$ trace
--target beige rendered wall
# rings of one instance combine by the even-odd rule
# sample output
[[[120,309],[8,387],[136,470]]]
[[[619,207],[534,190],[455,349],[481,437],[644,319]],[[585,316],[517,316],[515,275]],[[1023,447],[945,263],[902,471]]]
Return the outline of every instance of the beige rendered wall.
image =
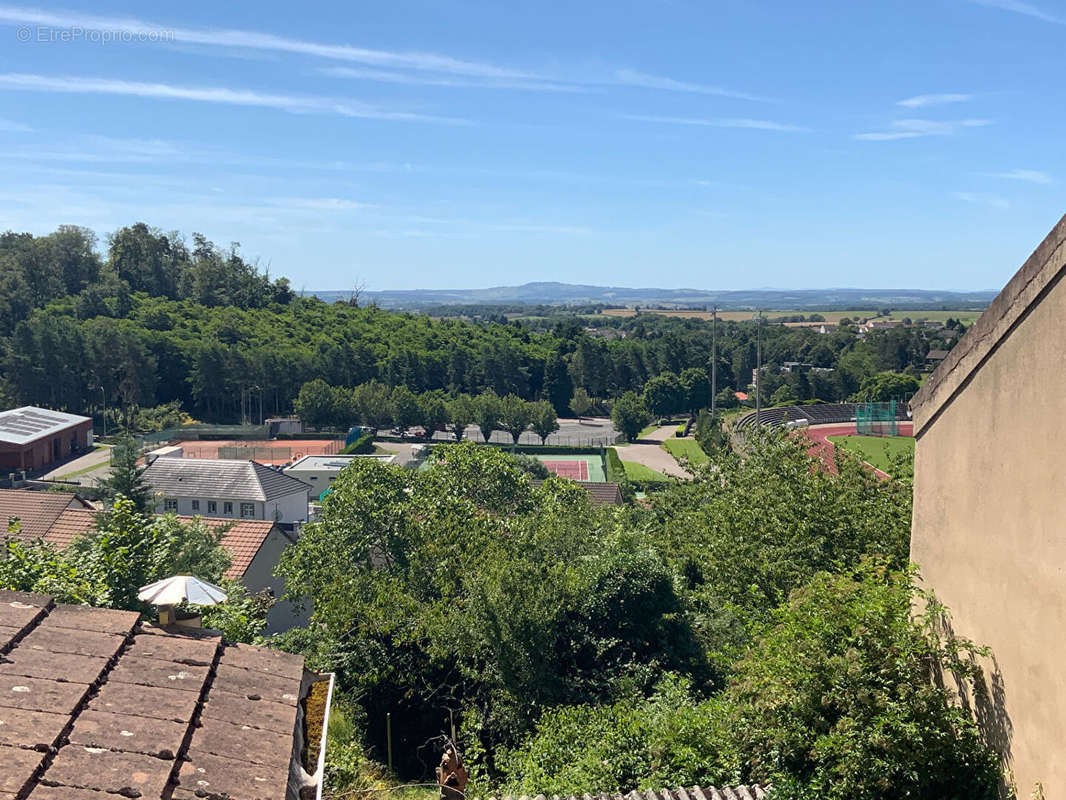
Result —
[[[978,368],[953,399],[939,407],[940,416],[929,422],[934,403],[916,409],[915,493],[911,556],[919,564],[924,582],[951,610],[955,631],[991,648],[1001,674],[1011,762],[1020,798],[1028,798],[1039,781],[1047,798],[1066,797],[1066,281],[1056,284]]]

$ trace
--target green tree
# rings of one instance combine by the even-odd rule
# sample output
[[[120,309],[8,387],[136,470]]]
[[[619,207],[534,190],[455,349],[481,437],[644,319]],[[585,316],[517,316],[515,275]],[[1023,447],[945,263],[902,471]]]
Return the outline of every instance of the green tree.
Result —
[[[544,399],[531,404],[531,428],[540,437],[542,445],[546,444],[546,439],[553,433],[559,430],[559,425],[554,406]]]
[[[623,394],[614,404],[611,414],[612,421],[615,428],[623,434],[628,442],[634,441],[642,429],[651,421],[652,417],[642,399],[631,391]]]
[[[502,411],[501,400],[494,390],[489,389],[478,396],[474,399],[475,417],[474,421],[478,427],[484,442],[490,442],[493,431],[501,429],[500,423]]]
[[[335,407],[335,396],[333,388],[322,379],[316,378],[302,386],[294,404],[295,412],[305,424],[317,429],[325,428],[333,422]]]
[[[770,398],[770,404],[773,406],[785,406],[794,405],[798,400],[797,394],[791,384],[784,383],[774,391]]]
[[[392,409],[391,415],[396,426],[403,432],[420,422],[422,415],[417,396],[405,386],[393,387],[390,398]]]
[[[658,416],[667,416],[677,412],[685,407],[686,400],[684,391],[676,375],[670,372],[664,372],[648,381],[645,385],[643,395],[644,404],[651,413]]]
[[[138,464],[141,449],[137,441],[130,435],[124,435],[111,449],[111,466],[106,477],[99,481],[98,488],[104,498],[113,503],[120,497],[124,497],[140,512],[147,513],[155,506],[153,489],[143,478],[143,468]]]
[[[891,372],[880,372],[863,379],[858,392],[851,398],[851,402],[887,402],[893,399],[902,401],[917,391],[920,386],[918,379],[911,375]]]
[[[573,390],[573,386],[564,360],[558,349],[554,349],[548,356],[545,362],[543,378],[543,397],[555,407],[557,416],[565,416],[568,412]]]
[[[679,382],[683,391],[687,408],[694,417],[699,410],[709,405],[711,385],[706,370],[701,367],[690,367],[683,370],[680,375]]]
[[[478,408],[473,398],[466,394],[461,394],[451,399],[446,405],[448,424],[457,442],[461,441],[467,428],[477,420],[478,414]]]
[[[355,387],[353,391],[357,411],[361,422],[376,431],[383,428],[387,428],[393,420],[392,395],[391,391],[387,385],[377,380],[373,380]]]
[[[569,403],[570,408],[579,420],[588,414],[592,407],[592,401],[587,392],[583,387],[577,387],[574,391]]]
[[[526,401],[515,395],[511,394],[502,398],[500,405],[500,415],[499,420],[500,428],[511,435],[514,445],[518,443],[520,437],[529,427],[533,419],[533,404]]]
[[[438,392],[426,392],[419,396],[418,401],[420,415],[418,422],[424,429],[427,438],[432,438],[434,431],[448,422],[448,410],[445,401]]]

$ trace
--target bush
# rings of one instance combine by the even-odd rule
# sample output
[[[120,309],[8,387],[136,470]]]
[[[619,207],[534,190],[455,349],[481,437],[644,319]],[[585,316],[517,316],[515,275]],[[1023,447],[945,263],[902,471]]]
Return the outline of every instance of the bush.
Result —
[[[540,460],[533,456],[520,453],[513,453],[510,456],[515,463],[524,471],[528,473],[533,479],[547,479],[550,473],[546,466]]]
[[[374,435],[369,433],[363,435],[340,451],[341,455],[359,455],[372,454],[375,448],[374,443]]]

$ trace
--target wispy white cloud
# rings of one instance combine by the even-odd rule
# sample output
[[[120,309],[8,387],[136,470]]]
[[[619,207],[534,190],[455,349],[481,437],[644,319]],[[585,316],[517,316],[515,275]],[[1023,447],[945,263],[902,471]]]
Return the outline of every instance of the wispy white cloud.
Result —
[[[639,115],[621,114],[620,118],[634,121],[675,125],[759,130],[781,132],[806,132],[811,129],[802,126],[761,119],[737,118],[712,119],[648,115]]]
[[[768,98],[720,87],[652,75],[631,69],[619,69],[608,77],[567,75],[563,78],[525,69],[518,69],[485,61],[463,59],[432,52],[384,50],[300,39],[251,30],[183,27],[128,17],[111,17],[72,12],[59,13],[17,6],[0,5],[0,24],[73,28],[97,32],[123,33],[176,47],[217,48],[232,56],[257,52],[279,55],[290,54],[363,65],[371,69],[353,70],[345,74],[334,70],[334,76],[394,83],[546,91],[588,91],[590,87],[605,85],[626,85],[667,91],[695,93],[766,102]]]
[[[772,99],[717,86],[680,81],[667,77],[656,76],[630,69],[622,69],[615,72],[615,76],[618,83],[623,85],[678,92],[684,92],[711,95],[760,102],[774,102]]]
[[[280,197],[276,198],[269,198],[264,201],[267,205],[280,208],[319,211],[335,211],[339,212],[348,211],[354,211],[375,208],[376,204],[363,203],[335,197]]]
[[[54,13],[13,6],[0,6],[0,22],[28,25],[75,27],[93,31],[127,32],[133,34],[167,34],[166,41],[213,46],[223,48],[264,50],[361,63],[379,67],[411,69],[483,77],[536,79],[536,74],[481,62],[464,60],[433,53],[389,51],[308,41],[259,32],[234,29],[195,29],[162,24],[126,17],[105,17],[73,13]]]
[[[318,113],[381,120],[460,123],[464,120],[385,109],[358,102],[313,96],[275,94],[223,87],[192,87],[101,78],[88,78],[77,76],[50,76],[21,73],[2,73],[0,77],[0,89],[60,92],[66,93],[118,95],[270,108],[296,113]]]
[[[956,121],[938,121],[919,119],[894,120],[889,131],[870,132],[855,134],[853,138],[864,141],[890,141],[917,138],[931,136],[948,136],[954,134],[961,128],[983,127],[992,124],[990,120],[978,119],[967,119]]]
[[[1027,16],[1051,23],[1058,24],[1066,24],[1066,19],[1049,14],[1033,4],[1022,0],[970,0],[978,5],[999,9]]]
[[[395,84],[466,88],[511,89],[547,92],[568,92],[575,93],[588,91],[588,87],[545,80],[527,80],[508,78],[468,78],[389,70],[336,66],[320,68],[318,72],[329,77],[346,78]]]
[[[967,192],[953,192],[954,196],[958,199],[970,204],[984,206],[999,209],[1005,209],[1009,208],[1009,203],[1006,199],[994,194]]]
[[[17,122],[0,118],[0,132],[30,132],[33,130],[30,126]]]
[[[927,94],[915,96],[898,101],[897,105],[909,108],[918,108],[944,104],[964,102],[971,99],[973,95],[960,93],[943,93],[939,94]]]
[[[984,173],[989,177],[1020,181],[1045,185],[1053,183],[1053,179],[1045,173],[1040,171],[1024,169],[1015,169],[1006,172],[990,173]]]

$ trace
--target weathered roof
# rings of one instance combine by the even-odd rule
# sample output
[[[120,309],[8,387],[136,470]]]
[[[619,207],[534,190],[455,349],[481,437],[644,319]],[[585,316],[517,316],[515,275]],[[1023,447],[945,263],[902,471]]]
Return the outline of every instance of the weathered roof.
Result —
[[[90,418],[31,406],[27,406],[0,412],[0,442],[19,445],[26,444],[56,433],[72,426],[91,421]]]
[[[30,537],[45,537],[62,513],[76,503],[76,496],[72,494],[25,490],[10,489],[0,491],[0,534],[6,533],[8,519],[19,518],[22,533]]]
[[[191,459],[166,457],[157,459],[144,471],[144,477],[154,490],[170,497],[204,497],[239,500],[265,501],[309,490],[306,484],[254,461],[221,459]]]
[[[203,523],[214,529],[229,526],[223,534],[221,543],[230,555],[231,563],[225,574],[226,578],[238,579],[242,578],[275,525],[273,521],[247,520],[236,520],[200,517]],[[36,519],[30,526],[23,524],[22,532],[25,538],[39,538],[61,549],[70,545],[76,538],[92,531],[95,521],[96,512],[90,510],[64,508],[58,515],[53,517],[50,525],[46,525],[47,518]],[[8,499],[7,508],[11,516],[21,516],[22,506],[15,507]],[[40,492],[19,492],[23,495],[54,497],[64,497]],[[184,516],[178,518],[185,524],[193,522],[196,518]],[[4,511],[4,504],[0,501],[0,511]]]
[[[619,484],[614,482],[599,482],[581,481],[577,484],[587,491],[595,505],[620,505],[624,502]],[[532,480],[534,487],[543,484],[543,480]]]
[[[299,704],[313,677],[304,671],[302,657],[245,645],[230,646],[204,632],[173,633],[141,624],[135,612],[56,605],[46,596],[0,590],[0,798],[61,798],[75,800],[121,796],[149,799],[218,796],[286,800],[291,773],[299,770]]]
[[[933,349],[928,352],[926,356],[927,360],[943,360],[949,355],[949,351],[941,349]]]
[[[562,796],[538,794],[534,796],[524,795],[519,798],[506,797],[502,800],[759,800],[769,797],[768,788],[757,785],[716,788],[717,787],[694,787],[686,789],[633,791],[626,793],[619,792]]]
[[[970,377],[1026,317],[1029,311],[1061,277],[1066,269],[1066,217],[1064,215],[990,305],[959,341],[909,402],[915,421],[915,436],[920,438],[924,430],[967,384]]]

